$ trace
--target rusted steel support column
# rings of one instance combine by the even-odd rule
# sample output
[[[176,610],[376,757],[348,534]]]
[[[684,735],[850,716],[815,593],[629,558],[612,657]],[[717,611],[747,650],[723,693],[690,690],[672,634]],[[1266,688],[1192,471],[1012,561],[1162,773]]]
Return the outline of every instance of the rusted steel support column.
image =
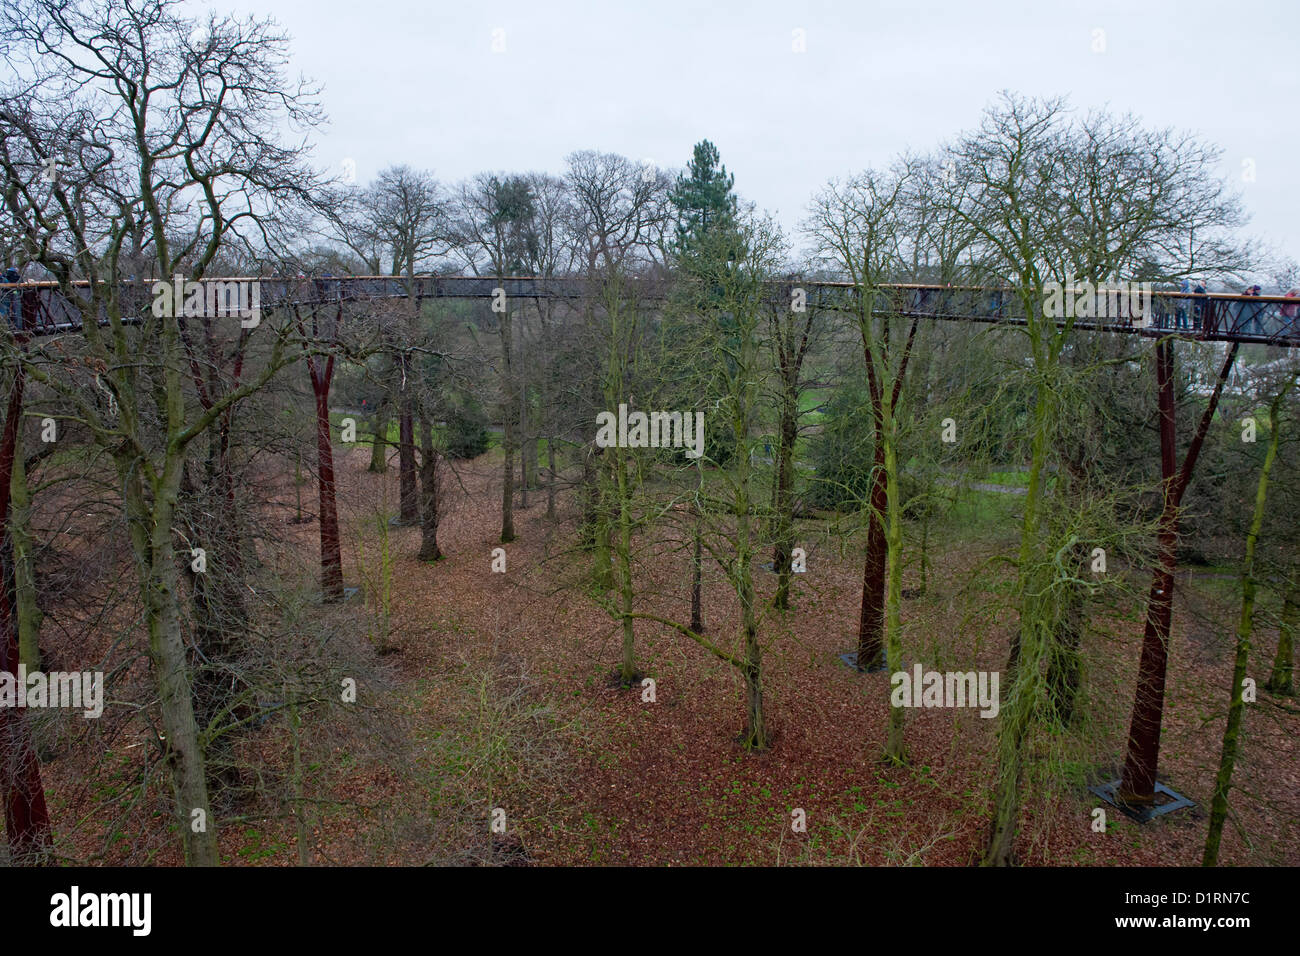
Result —
[[[1237,343],[1232,344],[1180,469],[1177,465],[1175,415],[1173,339],[1165,338],[1156,344],[1156,365],[1160,427],[1163,503],[1158,532],[1158,561],[1151,584],[1125,764],[1118,795],[1121,800],[1132,805],[1149,805],[1154,802],[1171,622],[1181,500],[1193,472],[1196,461],[1237,352]]]

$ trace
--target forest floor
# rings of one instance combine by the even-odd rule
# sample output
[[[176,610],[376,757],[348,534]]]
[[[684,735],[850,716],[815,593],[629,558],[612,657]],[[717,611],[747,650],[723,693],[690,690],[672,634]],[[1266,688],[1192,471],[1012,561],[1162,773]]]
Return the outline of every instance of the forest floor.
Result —
[[[358,704],[306,709],[301,734],[303,768],[296,802],[286,721],[275,717],[240,742],[240,766],[255,785],[218,809],[225,861],[289,866],[299,861],[298,828],[308,835],[306,863],[616,865],[846,864],[967,865],[977,860],[987,832],[997,723],[971,708],[907,710],[905,767],[880,761],[889,711],[887,673],[858,674],[838,658],[854,648],[861,590],[861,537],[816,520],[798,523],[809,570],[794,577],[793,609],[764,615],[764,697],[773,745],[763,754],[742,751],[743,685],[737,672],[667,626],[637,621],[637,659],[655,694],[616,686],[619,628],[589,595],[591,556],[575,549],[576,510],[568,492],[560,495],[558,521],[548,520],[544,490],[515,512],[517,540],[505,546],[507,571],[491,571],[500,533],[500,452],[460,465],[438,540],[446,557],[433,564],[418,561],[419,528],[393,528],[387,535],[392,577],[387,625],[374,593],[383,589],[381,517],[396,511],[398,473],[369,474],[369,449],[355,448],[338,456],[346,583],[363,586],[363,596],[343,606],[303,609],[301,619],[345,646],[358,675]],[[1039,866],[1199,864],[1220,748],[1232,663],[1232,605],[1181,576],[1168,676],[1160,777],[1198,805],[1140,826],[1107,806],[1107,831],[1094,833],[1092,810],[1103,805],[1086,786],[1119,775],[1141,635],[1141,601],[1124,599],[1093,613],[1078,726],[1033,737],[1025,780],[1018,858]],[[93,734],[62,733],[44,772],[63,857],[86,862],[179,863],[164,774],[140,771],[141,721],[134,716]],[[928,587],[903,607],[903,661],[936,670],[1003,670],[1013,616],[996,605],[1001,574],[986,562],[1005,551],[1016,527],[1010,510],[974,524],[932,528]],[[1300,865],[1300,709],[1262,692],[1247,710],[1222,863]],[[674,531],[636,539],[634,564],[638,609],[683,621],[689,617],[689,555]],[[318,546],[315,523],[296,524],[292,474],[276,479],[280,505],[264,517],[272,539],[264,563],[311,589]],[[739,618],[735,597],[715,566],[705,573],[704,615],[708,634],[733,647]],[[1277,635],[1258,634],[1249,672],[1262,687]],[[119,645],[106,637],[98,649],[52,645],[59,658],[109,659]],[[776,577],[755,569],[762,596],[770,599]],[[903,585],[919,590],[919,569],[911,565]],[[303,485],[304,508],[315,506],[314,484]],[[130,657],[122,666],[143,675],[143,662]],[[1146,579],[1134,573],[1133,593],[1142,595]],[[1015,496],[987,495],[1014,510]],[[807,832],[791,830],[800,810]],[[506,833],[489,832],[494,816]]]

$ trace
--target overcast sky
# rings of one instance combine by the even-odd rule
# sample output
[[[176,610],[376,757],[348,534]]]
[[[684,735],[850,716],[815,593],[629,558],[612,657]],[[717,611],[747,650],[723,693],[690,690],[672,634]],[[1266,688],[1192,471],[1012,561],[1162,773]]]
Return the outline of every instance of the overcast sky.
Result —
[[[1235,2],[940,2],[852,0],[736,3],[675,0],[648,2],[417,2],[413,0],[239,0],[234,9],[271,14],[292,35],[294,66],[320,83],[331,124],[318,135],[317,160],[334,168],[351,159],[362,183],[387,164],[408,163],[452,182],[482,170],[561,170],[566,153],[588,147],[682,168],[700,138],[714,141],[740,192],[791,229],[799,223],[810,195],[828,179],[887,162],[903,150],[925,151],[978,122],[980,111],[1004,88],[1027,94],[1066,95],[1080,112],[1097,105],[1138,115],[1148,126],[1187,128],[1224,148],[1223,172],[1243,196],[1252,220],[1248,230],[1278,251],[1300,260],[1300,124],[1297,120],[1300,9],[1294,0]],[[794,52],[800,30],[806,52]]]

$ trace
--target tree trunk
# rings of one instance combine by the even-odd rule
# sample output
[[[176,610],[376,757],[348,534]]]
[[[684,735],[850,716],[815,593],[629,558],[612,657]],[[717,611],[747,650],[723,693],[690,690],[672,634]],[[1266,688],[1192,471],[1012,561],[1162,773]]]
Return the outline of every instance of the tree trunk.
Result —
[[[420,522],[420,496],[418,487],[414,429],[414,394],[416,390],[415,373],[410,354],[404,347],[400,354],[399,461],[399,523],[404,526],[414,526]],[[408,260],[406,280],[409,300],[412,313],[408,332],[414,339],[418,334],[420,311],[420,301],[414,282],[414,262]]]
[[[405,526],[412,526],[420,523],[419,502],[414,445],[414,416],[413,405],[410,394],[410,382],[406,383],[402,396],[399,418],[399,523]],[[409,365],[409,360],[403,355],[403,367]]]
[[[761,674],[761,648],[758,640],[756,622],[750,621],[744,626],[745,648],[745,664],[743,673],[746,689],[746,724],[743,742],[745,749],[757,751],[767,750],[768,742],[763,702],[763,692]]]
[[[191,490],[199,516],[190,532],[191,541],[206,550],[207,566],[204,573],[191,575],[195,621],[195,638],[198,649],[194,678],[197,720],[201,729],[210,730],[212,722],[231,712],[236,689],[227,665],[239,656],[243,638],[249,629],[248,611],[243,595],[246,586],[233,472],[229,451],[230,419],[224,416],[212,437],[204,473],[205,488]],[[229,779],[234,764],[223,759],[228,755],[224,737],[210,746],[206,757],[210,774],[221,763],[221,779]]]
[[[614,538],[621,605],[622,655],[620,678],[625,685],[630,685],[637,675],[635,657],[634,632],[632,615],[634,595],[631,561],[631,518],[629,506],[629,490],[627,484],[627,461],[623,448],[613,448],[612,457],[616,473],[618,501],[617,534]]]
[[[11,861],[18,864],[39,863],[52,843],[50,822],[37,758],[26,721],[26,710],[15,707],[2,707],[0,713],[0,784],[3,790],[6,831]],[[24,373],[20,364],[15,373],[0,448],[0,598],[0,669],[16,678],[21,659],[18,623],[14,601],[15,586],[12,539],[8,529],[11,485],[21,420]]]
[[[1049,710],[1059,727],[1066,728],[1072,723],[1075,712],[1075,704],[1081,683],[1082,669],[1080,652],[1085,624],[1086,595],[1083,584],[1073,581],[1061,583],[1061,604],[1060,619],[1056,626],[1046,675]],[[1081,544],[1075,544],[1069,551],[1070,566],[1081,566],[1087,559],[1087,549]],[[1068,487],[1065,493],[1067,497],[1078,500]]]
[[[336,499],[336,491],[332,452],[332,440],[328,404],[334,359],[332,355],[327,358],[323,372],[318,372],[316,361],[308,359],[315,400],[317,429],[320,555],[322,574],[322,592],[325,602],[341,601],[343,596],[342,561]]]
[[[992,821],[989,840],[981,866],[1007,866],[1012,863],[1021,801],[1020,791],[1024,744],[1040,706],[1038,690],[1039,670],[1047,642],[1049,585],[1042,570],[1040,532],[1044,469],[1051,430],[1056,417],[1052,388],[1039,378],[1030,426],[1031,452],[1029,478],[1025,496],[1018,553],[1015,598],[1019,620],[1010,651],[1007,683],[1013,686],[1000,707]],[[1028,326],[1034,365],[1041,370],[1050,364],[1050,350],[1044,345],[1041,327],[1032,321]],[[1038,293],[1027,296],[1031,303],[1041,301],[1041,286]]]
[[[422,456],[421,475],[422,503],[423,507],[421,548],[418,556],[419,560],[432,562],[440,559],[442,555],[437,542],[437,534],[440,515],[439,454],[434,446],[431,423],[425,418],[421,419],[421,452]]]
[[[790,387],[787,382],[781,410],[775,498],[775,528],[773,556],[773,569],[778,573],[778,583],[772,606],[779,610],[788,610],[789,596],[792,573],[793,527],[793,484],[794,446],[797,439],[797,396],[790,394]]]
[[[39,636],[43,615],[38,604],[34,576],[33,543],[29,533],[30,511],[30,498],[22,444],[22,425],[17,429],[11,491],[9,526],[13,541],[15,584],[15,607],[17,618],[20,661],[25,664],[29,673],[40,668]]]
[[[546,479],[547,507],[546,518],[554,522],[556,516],[555,507],[556,481],[555,415],[550,392],[552,385],[551,377],[553,350],[550,328],[554,305],[549,299],[544,302],[536,302],[542,331],[540,353],[541,361],[538,376],[540,382],[537,395],[538,409],[537,416],[538,428],[547,442],[547,474]]]
[[[598,518],[600,489],[598,467],[596,459],[599,449],[593,445],[586,445],[582,451],[582,471],[578,489],[578,497],[581,510],[580,527],[582,531],[582,543],[584,548],[589,550],[594,548]]]
[[[301,471],[301,457],[302,459],[301,447],[295,443],[295,471],[294,480],[296,504],[296,516],[294,522],[296,524],[304,523],[302,507],[302,501],[301,486],[303,482]]]
[[[934,488],[932,483],[928,483],[926,490],[926,502],[922,514],[922,530],[919,559],[921,579],[918,597],[927,594],[928,584],[928,573],[930,561],[928,555],[928,540],[933,504],[932,505]]]
[[[556,497],[556,464],[555,441],[554,436],[548,436],[547,441],[547,510],[546,515],[548,519],[553,521],[556,517],[555,501]]]
[[[1080,586],[1072,583],[1064,585],[1063,608],[1048,666],[1047,686],[1050,710],[1061,728],[1069,727],[1073,721],[1076,701],[1082,677],[1080,652],[1084,622],[1084,598]]]
[[[502,388],[503,464],[502,519],[501,543],[508,543],[516,539],[513,516],[515,438],[513,425],[516,412],[513,399],[514,393],[512,327],[509,311],[500,314],[503,374]]]
[[[867,552],[864,564],[862,605],[860,614],[857,667],[864,672],[885,666],[886,593],[889,555],[885,524],[889,502],[886,427],[886,414],[891,420],[898,406],[918,324],[915,318],[910,325],[897,372],[890,380],[888,359],[889,324],[882,323],[881,344],[873,349],[865,326],[861,330],[872,405],[875,441],[873,453],[873,473],[868,530]],[[879,375],[874,351],[878,351]],[[899,516],[901,536],[901,510]]]
[[[372,441],[371,458],[367,470],[372,473],[383,474],[387,472],[387,433],[389,422],[386,416],[377,412],[372,422]]]
[[[1300,624],[1300,559],[1293,558],[1285,591],[1279,630],[1279,642],[1270,677],[1266,686],[1269,691],[1278,695],[1294,695],[1294,644],[1296,631]]]
[[[219,863],[216,823],[211,811],[203,751],[195,714],[179,600],[179,578],[173,529],[182,465],[180,455],[166,459],[158,485],[154,490],[152,508],[148,504],[133,457],[118,462],[125,492],[127,519],[141,579],[149,637],[149,652],[156,683],[165,738],[166,758],[170,768],[186,864],[212,867]]]
[[[520,481],[519,485],[520,499],[520,507],[525,510],[529,507],[528,494],[532,477],[530,473],[529,448],[527,413],[526,385],[522,385],[519,389],[520,396],[519,409],[519,443]]]
[[[526,487],[532,490],[540,489],[539,474],[539,437],[530,431],[526,446],[526,453],[525,457],[527,473]],[[535,425],[530,425],[530,429],[535,429]]]
[[[877,669],[883,665],[883,642],[887,554],[887,545],[883,518],[887,507],[887,488],[883,443],[877,430],[875,448],[866,555],[864,563],[863,586],[859,627],[857,668],[866,671]]]
[[[901,591],[902,569],[902,518],[898,484],[897,433],[892,400],[885,410],[884,436],[888,526],[887,539],[887,590],[885,633],[888,671],[894,673],[901,670]],[[905,714],[901,708],[891,706],[885,757],[890,762],[898,766],[905,762],[904,734]]]
[[[1264,519],[1268,481],[1280,442],[1280,425],[1279,416],[1282,394],[1273,401],[1270,411],[1271,432],[1269,445],[1259,478],[1252,521],[1247,537],[1241,575],[1242,585],[1242,604],[1239,618],[1229,710],[1224,732],[1220,766],[1217,775],[1203,860],[1203,866],[1217,866],[1223,827],[1227,817],[1229,792],[1236,758],[1239,748],[1239,735],[1244,711],[1243,686],[1246,676],[1257,586],[1254,576],[1255,550]]]
[[[702,518],[697,509],[693,525],[693,544],[690,629],[698,633],[704,633],[704,625],[702,613]]]
[[[742,744],[748,750],[766,750],[769,742],[766,731],[761,674],[761,647],[758,637],[758,624],[755,607],[756,598],[752,570],[754,547],[752,541],[750,483],[752,479],[749,456],[745,448],[750,408],[745,406],[737,417],[734,428],[737,463],[735,514],[737,525],[736,570],[736,588],[741,610],[741,626],[744,645],[743,674],[746,690],[746,723]],[[745,368],[753,368],[747,362]]]
[[[1024,735],[1024,721],[1018,718],[1014,724],[1005,724],[1000,733],[998,774],[994,788],[994,812],[990,840],[981,863],[982,866],[1009,866],[1013,861],[1013,855],[1020,803],[1018,790],[1019,786]]]
[[[301,718],[298,707],[297,688],[289,686],[286,680],[284,687],[284,694],[288,707],[288,725],[291,743],[291,762],[290,781],[293,800],[293,814],[295,821],[298,861],[299,866],[310,866],[310,830],[307,819],[307,812],[304,799],[303,772],[301,749]]]
[[[613,587],[613,552],[611,535],[612,523],[610,515],[609,493],[608,486],[610,480],[603,471],[612,467],[610,463],[613,454],[605,454],[603,449],[601,456],[597,459],[593,506],[594,576],[595,585],[603,592],[608,591]]]
[[[181,626],[177,592],[178,578],[169,540],[155,543],[149,622],[150,654],[157,677],[162,720],[167,737],[168,759],[172,769],[173,785],[180,819],[187,865],[214,866],[219,864],[215,825],[209,800],[204,754],[200,740],[186,664],[186,652]],[[160,518],[167,509],[159,508],[154,511]],[[159,554],[159,543],[166,549]],[[165,534],[170,537],[169,522]]]
[[[520,485],[520,508],[528,509],[528,491],[536,487],[536,473],[537,461],[536,438],[532,433],[527,382],[523,381],[519,386]],[[522,357],[519,364],[523,367]]]

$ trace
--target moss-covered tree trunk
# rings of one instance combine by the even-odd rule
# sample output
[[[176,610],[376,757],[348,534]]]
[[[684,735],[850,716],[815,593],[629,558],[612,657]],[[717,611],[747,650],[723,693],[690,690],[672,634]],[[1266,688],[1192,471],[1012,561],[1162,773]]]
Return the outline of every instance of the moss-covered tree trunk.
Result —
[[[635,654],[635,636],[632,617],[634,594],[631,560],[631,541],[632,525],[630,509],[627,467],[627,457],[622,448],[613,448],[611,457],[615,472],[617,497],[617,524],[616,533],[613,537],[617,571],[617,581],[620,598],[620,623],[622,635],[620,677],[623,684],[629,686],[637,676]]]
[[[1270,692],[1280,695],[1294,695],[1294,651],[1295,635],[1300,625],[1300,557],[1293,557],[1285,589],[1279,629],[1279,641],[1267,687]]]
[[[217,831],[210,804],[203,747],[196,719],[180,607],[180,578],[172,529],[180,482],[182,455],[168,456],[153,492],[152,508],[148,502],[133,458],[125,455],[118,465],[126,494],[124,504],[144,596],[150,655],[156,685],[184,853],[187,865],[210,866],[218,865]]]
[[[601,498],[600,516],[596,536],[596,582],[603,592],[616,587],[618,594],[616,614],[621,634],[621,650],[618,674],[621,685],[629,688],[638,675],[635,654],[635,634],[633,613],[634,589],[631,555],[633,518],[631,498],[636,477],[635,455],[616,441],[602,451],[608,469]],[[602,289],[605,313],[608,317],[606,367],[601,394],[606,410],[616,414],[621,404],[628,401],[627,387],[637,315],[634,306],[629,306],[623,297],[621,278],[616,274],[607,278]]]
[[[754,605],[756,601],[752,568],[753,551],[749,516],[746,511],[739,516],[737,563],[737,590],[741,608],[744,664],[743,672],[746,694],[746,724],[742,744],[748,750],[763,750],[768,747],[768,741],[763,702],[761,646],[759,639],[758,624]],[[748,498],[745,492],[741,498]]]
[[[756,551],[753,522],[752,466],[749,445],[749,434],[756,398],[753,371],[756,364],[756,345],[753,327],[741,322],[739,332],[738,367],[731,384],[733,405],[732,422],[735,470],[734,501],[734,519],[736,523],[736,543],[733,582],[740,605],[743,649],[743,675],[746,692],[746,723],[742,743],[748,750],[764,750],[769,746],[763,703],[761,646],[755,605],[756,597],[753,575],[753,562]]]
[[[858,670],[872,670],[883,662],[891,673],[901,669],[902,509],[898,459],[898,415],[902,386],[918,324],[913,320],[896,369],[890,368],[888,342],[890,331],[888,317],[882,318],[878,334],[872,310],[878,295],[874,288],[863,289],[858,322],[873,411],[875,442],[867,557],[864,572],[863,604],[859,635]],[[886,761],[899,766],[905,762],[905,713],[891,702],[884,754]]]
[[[1041,665],[1052,617],[1044,561],[1038,556],[1045,465],[1054,418],[1054,396],[1047,377],[1057,355],[1045,340],[1043,324],[1035,309],[1042,300],[1042,284],[1037,275],[1028,274],[1021,290],[1031,351],[1037,375],[1035,405],[1029,422],[1031,455],[1018,550],[1015,602],[1020,618],[1009,655],[1007,683],[1013,685],[1000,709],[993,815],[989,841],[981,863],[985,866],[1006,866],[1012,864],[1019,812],[1023,747],[1036,717],[1042,693]]]
[[[1047,680],[1048,697],[1052,715],[1061,728],[1072,725],[1076,711],[1076,703],[1082,679],[1082,660],[1081,651],[1083,631],[1085,624],[1083,593],[1078,587],[1066,585],[1063,597],[1063,609],[1054,639],[1048,667]]]
[[[1087,596],[1083,584],[1077,581],[1061,583],[1061,603],[1060,620],[1056,627],[1049,655],[1047,674],[1047,690],[1050,713],[1058,725],[1063,728],[1072,725],[1076,711],[1076,702],[1082,679],[1082,662],[1081,647],[1086,620],[1085,611]],[[1082,544],[1076,543],[1069,551],[1071,567],[1083,566],[1087,559],[1087,553]]]
[[[863,588],[858,637],[858,670],[873,670],[888,662],[888,596],[890,565],[890,539],[894,531],[885,524],[891,512],[890,483],[892,477],[896,498],[898,493],[897,472],[896,422],[902,387],[917,329],[917,320],[913,320],[896,370],[891,370],[889,362],[889,319],[882,320],[880,334],[876,334],[872,325],[871,305],[875,300],[875,293],[865,297],[867,311],[859,320],[872,407],[874,436],[872,481],[868,514],[867,554],[864,561]],[[893,443],[894,465],[889,464],[889,446]],[[899,506],[898,518],[901,523],[901,502]],[[893,561],[902,560],[895,553]],[[901,548],[901,525],[898,531]],[[901,601],[901,584],[897,600]]]
[[[613,568],[609,511],[611,494],[609,489],[612,483],[610,457],[604,449],[590,444],[585,450],[583,461],[583,474],[579,490],[582,507],[582,545],[592,553],[592,586],[602,592],[607,592],[613,588]]]
[[[15,454],[11,484],[10,531],[13,545],[15,588],[15,608],[17,619],[20,660],[30,672],[40,669],[39,635],[43,617],[38,603],[34,577],[33,542],[29,532],[30,523],[30,497],[22,443],[22,429],[19,425],[16,435]]]
[[[888,671],[893,674],[901,670],[901,590],[902,568],[902,521],[897,454],[897,427],[893,402],[886,394],[883,429],[888,520],[886,558],[887,588],[885,632]],[[901,708],[891,706],[885,756],[889,762],[900,765],[905,762],[904,730],[905,716]]]
[[[1228,714],[1224,732],[1220,763],[1211,806],[1209,825],[1202,863],[1206,867],[1217,865],[1223,827],[1227,817],[1229,792],[1236,758],[1240,748],[1239,738],[1244,710],[1243,691],[1249,655],[1257,587],[1254,572],[1256,546],[1264,520],[1268,481],[1279,448],[1281,427],[1279,416],[1281,401],[1285,391],[1275,398],[1270,409],[1270,440],[1258,482],[1252,519],[1247,536],[1241,573],[1242,603],[1237,627],[1235,656]]]

